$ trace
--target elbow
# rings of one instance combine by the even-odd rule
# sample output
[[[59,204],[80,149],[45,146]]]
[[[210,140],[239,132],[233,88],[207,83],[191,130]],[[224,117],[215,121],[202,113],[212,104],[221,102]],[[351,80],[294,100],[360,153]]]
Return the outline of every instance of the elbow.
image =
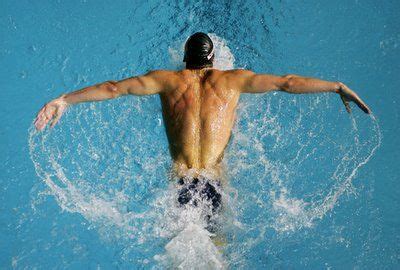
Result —
[[[115,98],[119,96],[120,95],[118,90],[117,83],[116,81],[107,81],[102,84],[103,88],[110,94],[111,98]]]
[[[296,82],[295,78],[298,77],[295,75],[289,74],[281,77],[283,81],[280,88],[284,91],[289,91],[287,90],[293,89],[294,86]]]

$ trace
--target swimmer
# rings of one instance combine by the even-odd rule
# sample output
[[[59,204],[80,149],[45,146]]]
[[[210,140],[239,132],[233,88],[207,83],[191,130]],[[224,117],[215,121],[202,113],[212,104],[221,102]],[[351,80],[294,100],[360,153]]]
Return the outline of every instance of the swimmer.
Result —
[[[180,71],[160,70],[151,71],[146,74],[129,78],[119,81],[108,81],[73,92],[62,95],[46,104],[39,112],[36,118],[35,123],[37,130],[43,130],[50,121],[52,127],[58,122],[68,106],[82,102],[99,101],[112,99],[125,95],[133,95],[137,96],[158,94],[161,100],[163,116],[172,159],[179,189],[177,201],[180,205],[191,205],[195,206],[201,201],[207,201],[213,214],[221,208],[221,188],[222,170],[221,162],[230,137],[235,118],[235,113],[240,95],[244,93],[256,94],[277,91],[296,94],[331,92],[339,95],[346,109],[350,113],[350,102],[353,102],[368,115],[371,111],[355,92],[341,82],[333,82],[293,75],[278,76],[267,74],[258,74],[248,70],[241,69],[222,71],[213,68],[214,48],[212,41],[207,34],[198,32],[189,37],[185,45],[184,60],[186,68]]]

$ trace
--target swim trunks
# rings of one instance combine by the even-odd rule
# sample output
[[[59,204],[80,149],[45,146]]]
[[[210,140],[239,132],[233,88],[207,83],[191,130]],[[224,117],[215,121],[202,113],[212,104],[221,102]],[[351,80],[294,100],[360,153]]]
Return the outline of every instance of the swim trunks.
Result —
[[[218,192],[216,187],[220,187],[219,181],[211,181],[207,179],[203,178],[194,178],[190,179],[186,178],[180,178],[178,182],[179,185],[182,186],[178,194],[178,201],[181,206],[185,205],[189,203],[194,206],[198,206],[199,200],[210,206],[213,214],[219,210],[221,206],[221,194]]]

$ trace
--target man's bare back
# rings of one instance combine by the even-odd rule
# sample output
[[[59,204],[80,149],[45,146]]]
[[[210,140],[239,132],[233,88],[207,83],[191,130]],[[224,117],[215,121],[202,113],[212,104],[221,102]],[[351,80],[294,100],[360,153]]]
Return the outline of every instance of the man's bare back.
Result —
[[[232,87],[227,80],[227,72],[211,69],[204,69],[200,70],[185,70],[175,73],[176,79],[176,89],[160,95],[162,103],[164,119],[172,158],[181,169],[197,169],[218,170],[218,166],[222,159],[224,150],[229,140],[234,121],[235,111],[239,98],[240,92]]]

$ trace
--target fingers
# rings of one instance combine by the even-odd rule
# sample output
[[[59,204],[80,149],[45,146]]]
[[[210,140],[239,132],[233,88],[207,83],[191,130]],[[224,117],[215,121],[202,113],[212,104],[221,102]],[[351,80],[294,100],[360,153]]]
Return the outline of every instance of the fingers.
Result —
[[[50,120],[48,117],[43,114],[42,114],[40,118],[35,122],[35,125],[36,129],[40,131],[44,129],[44,128]]]
[[[38,113],[36,118],[34,122],[36,129],[40,131],[44,129],[47,124],[52,120],[51,127],[54,127],[60,119],[68,104],[60,98],[56,98],[58,99],[53,100],[45,105]]]
[[[45,120],[46,119],[41,118],[43,119],[38,120],[35,124],[36,129],[39,131],[40,131],[44,128],[46,123]]]
[[[364,111],[366,114],[370,114],[371,112],[371,111],[367,105],[359,98],[357,97],[354,101],[360,109]]]
[[[43,123],[45,120],[45,116],[43,110],[43,108],[38,114],[38,115],[35,120],[34,124],[36,128],[36,129],[40,130],[40,128],[39,127],[43,125]]]
[[[44,112],[45,107],[43,107],[38,113],[35,120],[34,125],[35,123],[35,126],[38,121],[42,116],[43,110]]]
[[[46,105],[40,110],[36,119],[34,123],[36,129],[40,131],[44,129],[44,128],[51,119],[53,118],[55,110],[51,107],[49,107]]]
[[[347,99],[342,95],[340,95],[340,97],[345,107],[347,112],[350,113],[351,113],[351,110],[350,105]]]
[[[56,115],[56,116],[52,122],[50,126],[52,128],[55,126],[60,119],[62,115],[62,114],[61,112],[57,112]]]
[[[360,99],[356,93],[349,88],[347,86],[343,85],[343,91],[341,94],[341,98],[345,106],[347,111],[350,112],[351,110],[350,111],[349,101],[352,101],[356,103],[358,107],[366,113],[370,115],[371,111],[365,103]]]

